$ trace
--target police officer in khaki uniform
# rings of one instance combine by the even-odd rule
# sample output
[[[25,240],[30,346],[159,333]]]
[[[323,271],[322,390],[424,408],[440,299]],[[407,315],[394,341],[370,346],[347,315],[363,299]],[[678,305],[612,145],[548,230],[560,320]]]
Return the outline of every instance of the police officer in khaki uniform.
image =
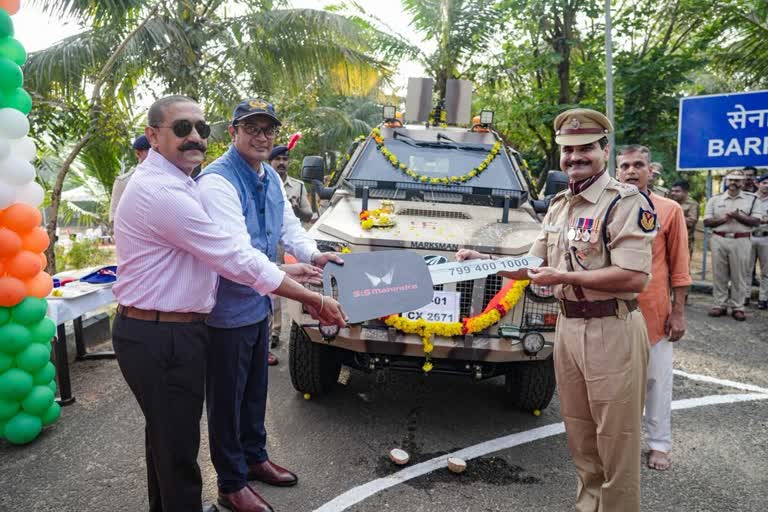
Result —
[[[640,508],[640,468],[642,433],[641,428],[649,348],[645,322],[637,306],[636,297],[647,283],[651,267],[651,245],[657,229],[655,210],[635,186],[622,184],[610,177],[606,170],[610,149],[607,137],[613,129],[610,121],[601,113],[586,109],[574,109],[561,113],[555,120],[556,141],[561,147],[561,169],[569,175],[569,189],[553,197],[541,232],[528,253],[545,259],[545,266],[534,270],[503,274],[514,279],[530,278],[533,283],[553,286],[562,307],[557,326],[554,359],[558,389],[569,447],[579,476],[576,509],[581,512],[638,512]],[[457,259],[489,258],[474,251],[463,249],[457,253]]]
[[[681,180],[674,183],[670,190],[670,198],[676,201],[683,209],[688,235],[689,252],[691,259],[694,246],[695,230],[699,215],[699,203],[689,197],[689,182]]]
[[[288,175],[288,168],[290,160],[290,151],[297,140],[294,136],[288,146],[284,145],[275,146],[272,150],[268,161],[282,179],[286,197],[292,206],[295,216],[304,223],[309,222],[313,214],[308,198],[307,190],[303,182]],[[273,306],[270,343],[271,348],[276,348],[279,344],[282,325],[282,304],[283,300],[279,297],[273,297]],[[285,264],[285,257],[282,245],[278,249],[278,264]],[[270,365],[278,365],[278,358],[270,352],[268,359]]]
[[[713,293],[714,307],[709,311],[709,316],[718,317],[727,314],[727,308],[731,307],[733,318],[739,321],[745,321],[744,305],[748,289],[745,279],[746,269],[751,251],[751,235],[753,227],[758,226],[760,222],[756,195],[741,190],[746,179],[742,170],[733,170],[725,178],[727,189],[724,193],[711,197],[707,203],[703,220],[704,226],[713,229],[711,239],[713,274]],[[730,297],[728,290],[730,280]]]
[[[758,212],[760,219],[760,225],[753,230],[752,243],[752,254],[750,258],[750,268],[748,274],[750,279],[755,268],[755,264],[759,259],[760,267],[760,282],[758,308],[763,310],[768,309],[768,173],[756,179],[757,188],[757,194]]]

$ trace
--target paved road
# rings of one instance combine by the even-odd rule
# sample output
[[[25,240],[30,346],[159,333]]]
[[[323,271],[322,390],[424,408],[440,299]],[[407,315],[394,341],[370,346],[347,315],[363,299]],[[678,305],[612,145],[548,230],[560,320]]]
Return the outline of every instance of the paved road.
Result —
[[[254,485],[279,511],[344,510],[339,501],[345,499],[350,511],[559,511],[572,509],[576,481],[563,434],[557,433],[560,421],[557,399],[538,417],[509,410],[504,406],[502,381],[473,382],[441,376],[395,375],[386,387],[378,387],[372,377],[354,372],[349,384],[325,399],[305,401],[290,385],[285,345],[277,351],[284,361],[270,372],[269,430],[271,459],[300,472],[300,485],[289,490]],[[143,462],[143,421],[114,361],[75,363],[72,374],[77,403],[65,409],[61,420],[29,447],[13,447],[0,441],[0,511],[139,511],[147,509]],[[676,375],[673,397],[683,409],[673,412],[673,469],[665,474],[643,469],[643,509],[657,511],[765,511],[768,497],[768,400],[733,401],[732,395],[754,392]],[[768,387],[768,315],[751,309],[748,323],[707,318],[708,297],[693,295],[689,309],[689,332],[677,348],[675,366],[683,372]],[[468,461],[468,471],[458,476],[441,467],[411,479],[420,462],[444,459],[445,455],[474,445],[479,456]],[[204,438],[200,457],[205,483],[204,495],[211,500],[215,494],[215,477]],[[408,450],[413,460],[405,469],[391,465],[385,454],[395,446]],[[725,403],[706,405],[692,399],[712,396]],[[539,439],[516,443],[522,436]],[[486,443],[501,437],[496,446]]]

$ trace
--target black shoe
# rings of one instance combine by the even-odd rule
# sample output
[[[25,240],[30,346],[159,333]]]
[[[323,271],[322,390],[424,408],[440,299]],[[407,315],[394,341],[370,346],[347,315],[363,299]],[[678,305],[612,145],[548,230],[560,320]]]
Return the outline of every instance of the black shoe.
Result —
[[[757,308],[761,310],[765,310],[768,309],[768,300],[760,300],[762,301],[758,301],[758,305]]]
[[[270,341],[270,348],[274,349],[274,348],[278,347],[279,343],[280,343],[280,339],[278,335],[272,335]]]

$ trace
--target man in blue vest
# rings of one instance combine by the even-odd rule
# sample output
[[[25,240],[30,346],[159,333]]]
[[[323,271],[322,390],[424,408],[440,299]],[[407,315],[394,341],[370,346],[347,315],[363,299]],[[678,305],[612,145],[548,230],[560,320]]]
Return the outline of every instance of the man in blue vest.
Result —
[[[248,484],[248,480],[257,480],[275,486],[293,486],[298,480],[295,474],[269,461],[266,449],[265,417],[268,368],[270,297],[220,276],[215,306],[207,320],[210,338],[207,353],[206,397],[211,457],[218,475],[219,503],[236,512],[262,512],[273,510]],[[267,161],[280,125],[273,106],[259,98],[240,103],[235,110],[229,130],[233,142],[226,153],[205,168],[198,181],[202,202],[209,216],[239,244],[254,247],[275,263],[279,242],[302,263],[270,267],[262,276],[265,281],[277,280],[281,270],[300,282],[319,282],[321,269],[328,261],[343,263],[336,253],[320,253],[315,242],[306,234],[286,197],[281,178]]]

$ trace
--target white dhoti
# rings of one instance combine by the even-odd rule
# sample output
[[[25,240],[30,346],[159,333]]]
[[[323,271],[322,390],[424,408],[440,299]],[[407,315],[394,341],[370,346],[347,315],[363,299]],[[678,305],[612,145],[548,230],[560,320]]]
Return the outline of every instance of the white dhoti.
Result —
[[[648,447],[652,450],[666,453],[670,452],[672,443],[671,432],[671,410],[673,375],[673,344],[664,338],[651,347],[647,375],[644,423]]]

